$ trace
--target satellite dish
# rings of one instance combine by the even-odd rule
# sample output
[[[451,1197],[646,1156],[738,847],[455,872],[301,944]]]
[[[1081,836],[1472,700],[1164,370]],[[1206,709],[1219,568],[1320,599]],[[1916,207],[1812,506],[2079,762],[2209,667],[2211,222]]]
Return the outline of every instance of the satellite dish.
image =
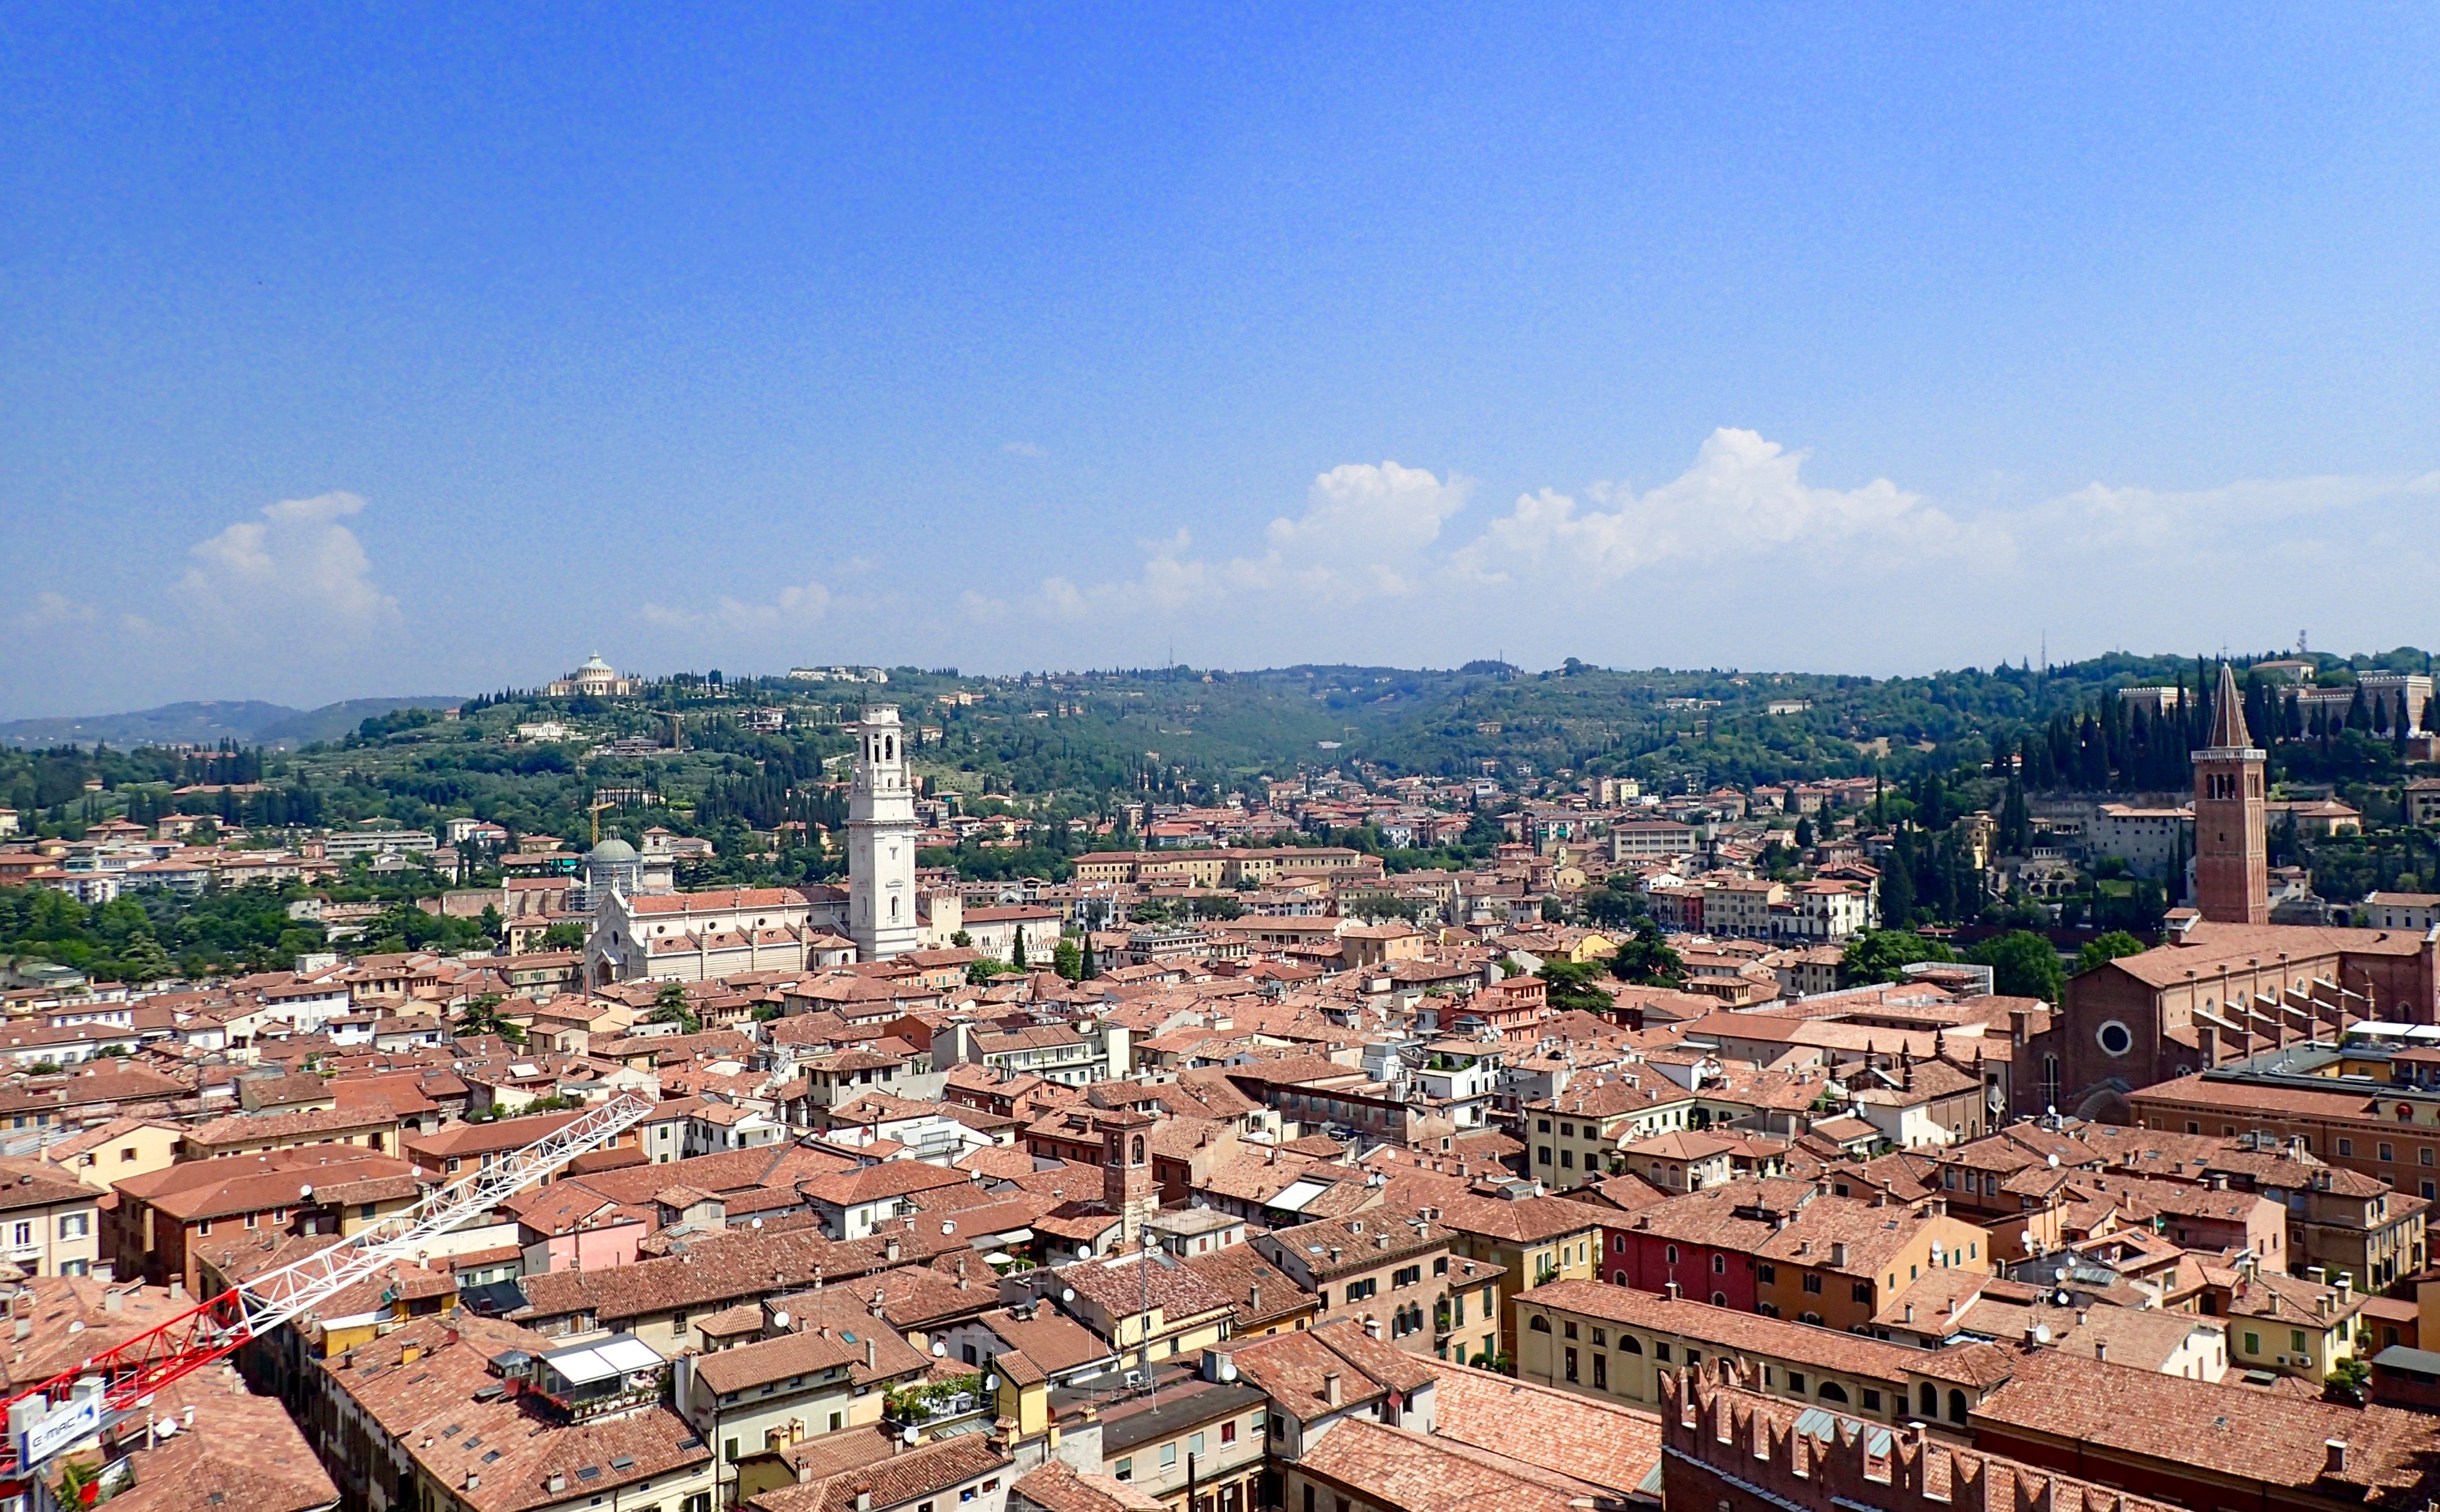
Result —
[[[954,1220],[942,1220],[941,1227],[941,1231],[943,1236],[955,1235],[956,1230],[956,1224]]]
[[[986,1376],[983,1388],[988,1392],[996,1393],[999,1388],[1000,1381],[996,1374]]]
[[[2034,1241],[2034,1237],[2029,1230],[2020,1231],[2020,1245],[2030,1251]]]
[[[1079,1257],[1083,1259],[1089,1259],[1093,1257],[1093,1248],[1089,1243],[1079,1246]]]
[[[902,1434],[903,1441],[911,1446],[917,1441],[918,1433],[917,1428],[910,1424],[904,1429]]]
[[[314,1188],[310,1183],[300,1186],[299,1199],[309,1201],[313,1198]]]
[[[2065,1307],[2071,1304],[2072,1298],[2069,1292],[2063,1290],[2054,1292],[2054,1304],[2060,1307]]]
[[[790,1323],[790,1316],[785,1310],[774,1311],[772,1322],[775,1327],[782,1331],[788,1330]]]
[[[1061,1290],[1061,1299],[1063,1303],[1074,1302],[1075,1293],[1071,1287]]]
[[[763,1226],[763,1219],[758,1217],[751,1220],[751,1228],[758,1230]]]
[[[945,1342],[936,1341],[930,1345],[930,1352],[934,1358],[945,1358],[946,1352]]]
[[[2057,1155],[2054,1153],[2047,1157],[2047,1163],[2050,1167],[2056,1168],[2060,1163]]]
[[[2061,1266],[2054,1269],[2054,1281],[2062,1283],[2068,1278],[2069,1272],[2067,1267]]]
[[[2052,1342],[2053,1335],[2047,1325],[2036,1325],[2034,1333],[2034,1340],[2036,1344],[2047,1345]]]

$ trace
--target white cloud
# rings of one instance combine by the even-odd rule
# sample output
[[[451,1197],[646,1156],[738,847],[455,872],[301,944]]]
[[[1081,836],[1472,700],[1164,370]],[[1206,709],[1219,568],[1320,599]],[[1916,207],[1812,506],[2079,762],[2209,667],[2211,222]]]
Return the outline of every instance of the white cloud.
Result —
[[[1000,450],[1006,454],[1032,459],[1046,459],[1050,454],[1047,449],[1035,443],[1020,440],[1004,442]]]
[[[2333,517],[2390,499],[2440,493],[2440,472],[2418,476],[2325,475],[2276,480],[2242,480],[2213,489],[2181,491],[2092,484],[2022,510],[2015,525],[2024,536],[2073,540],[2080,548],[2191,549],[2242,534],[2255,546],[2299,528],[2316,544],[2333,529]]]
[[[27,609],[12,616],[14,627],[32,632],[65,625],[91,624],[98,614],[93,605],[74,600],[56,591],[45,590],[36,593]]]
[[[1586,491],[1597,507],[1583,508],[1575,498],[1548,488],[1520,496],[1511,512],[1492,522],[1481,537],[1456,554],[1456,565],[1469,575],[1500,581],[1534,569],[1555,569],[1610,579],[1661,564],[1755,557],[1790,546],[1813,549],[1868,543],[1911,560],[1973,552],[2005,554],[2008,541],[2002,533],[1966,525],[1883,478],[1846,491],[1807,485],[1800,475],[1806,453],[1789,451],[1751,431],[1721,427],[1705,439],[1692,467],[1675,480],[1640,494],[1622,486],[1597,485]]]
[[[1444,523],[1464,507],[1473,480],[1384,461],[1381,465],[1345,464],[1316,476],[1301,516],[1275,518],[1265,530],[1269,549],[1260,555],[1214,559],[1193,555],[1192,533],[1182,527],[1166,540],[1140,542],[1146,560],[1134,578],[1083,587],[1064,576],[1046,578],[1031,602],[1036,613],[1070,620],[1109,613],[1169,612],[1228,598],[1292,590],[1301,602],[1344,604],[1412,594],[1429,576]]]
[[[1438,541],[1444,522],[1462,508],[1473,482],[1454,473],[1445,482],[1427,471],[1387,461],[1378,466],[1345,464],[1318,476],[1310,488],[1305,513],[1298,519],[1275,518],[1266,531],[1271,546],[1284,555],[1327,563],[1393,564],[1409,562]]]
[[[239,522],[189,549],[193,563],[174,586],[175,596],[199,621],[252,635],[301,627],[321,631],[360,632],[396,621],[399,603],[374,583],[369,560],[354,532],[339,521],[363,511],[366,501],[352,493],[336,491],[308,498],[282,501],[264,507],[260,520]]]
[[[817,580],[782,588],[770,601],[749,601],[724,595],[718,597],[709,611],[696,611],[647,601],[637,613],[648,623],[661,628],[686,630],[708,627],[732,632],[774,632],[817,625],[827,616],[834,601],[831,590]]]
[[[826,616],[834,598],[830,591],[817,580],[783,588],[769,603],[750,603],[725,596],[719,600],[719,618],[733,628],[745,630],[775,630],[815,624]]]

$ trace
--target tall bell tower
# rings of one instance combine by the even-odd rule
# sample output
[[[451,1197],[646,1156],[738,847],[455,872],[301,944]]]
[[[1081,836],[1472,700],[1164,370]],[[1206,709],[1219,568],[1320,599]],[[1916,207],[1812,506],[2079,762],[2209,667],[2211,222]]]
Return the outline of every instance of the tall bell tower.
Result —
[[[917,949],[920,940],[915,882],[917,824],[898,711],[894,705],[868,706],[857,727],[858,747],[849,813],[850,931],[861,959],[876,961]]]
[[[2260,924],[2269,920],[2265,776],[2266,752],[2252,746],[2233,668],[2222,663],[2208,746],[2191,753],[2195,781],[2196,906],[2205,919],[2216,922]]]

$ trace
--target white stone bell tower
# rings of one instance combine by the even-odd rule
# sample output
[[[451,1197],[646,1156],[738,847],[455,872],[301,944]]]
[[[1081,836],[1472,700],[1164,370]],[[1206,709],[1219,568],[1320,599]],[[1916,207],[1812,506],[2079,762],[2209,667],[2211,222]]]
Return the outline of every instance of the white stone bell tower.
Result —
[[[884,959],[917,949],[920,937],[915,884],[917,824],[897,708],[893,705],[868,706],[857,728],[858,747],[849,816],[850,932],[862,960]]]

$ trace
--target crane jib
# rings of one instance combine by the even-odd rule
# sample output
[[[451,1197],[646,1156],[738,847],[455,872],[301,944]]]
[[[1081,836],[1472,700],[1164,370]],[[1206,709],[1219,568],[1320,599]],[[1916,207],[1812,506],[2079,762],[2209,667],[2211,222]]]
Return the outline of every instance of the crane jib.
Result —
[[[414,1257],[436,1238],[543,1179],[566,1162],[609,1143],[650,1113],[653,1103],[639,1095],[622,1093],[522,1148],[430,1192],[411,1207],[374,1222],[314,1254],[254,1277],[72,1368],[6,1397],[7,1439],[0,1447],[0,1496],[50,1458],[103,1431],[142,1405],[155,1392],[227,1356],[251,1339],[262,1337],[400,1258]]]

